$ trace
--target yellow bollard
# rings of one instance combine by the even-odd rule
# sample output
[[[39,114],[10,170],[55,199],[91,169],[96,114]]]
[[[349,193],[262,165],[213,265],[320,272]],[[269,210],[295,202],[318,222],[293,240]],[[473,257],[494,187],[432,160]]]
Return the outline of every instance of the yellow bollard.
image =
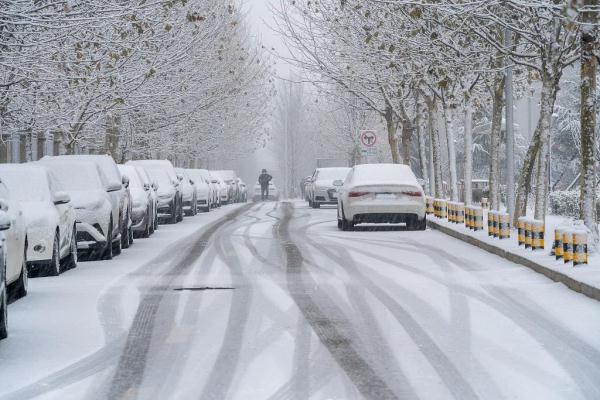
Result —
[[[447,204],[446,200],[440,200],[439,203],[439,217],[443,219],[447,218]]]
[[[447,217],[448,221],[452,223],[454,222],[454,203],[448,200],[447,205],[448,212]]]
[[[563,257],[564,263],[572,262],[573,258],[573,250],[572,231],[568,229],[564,229],[566,230],[563,230]]]
[[[479,207],[473,207],[473,214],[474,230],[477,231],[482,230],[484,229],[483,220],[483,209]]]
[[[510,238],[510,218],[509,214],[505,213],[498,213],[497,217],[498,221],[498,230],[499,228],[498,236],[501,240],[502,239]]]
[[[487,209],[489,207],[488,200],[487,198],[483,197],[482,196],[481,203],[481,207],[485,209]]]
[[[492,231],[493,237],[497,238],[499,235],[499,220],[498,222],[499,213],[498,211],[494,211],[492,221]]]
[[[532,242],[532,236],[531,232],[532,228],[530,219],[526,218],[524,222],[525,228],[525,248],[531,248]]]
[[[433,201],[434,211],[434,216],[436,217],[440,216],[439,215],[438,207],[439,209],[438,199],[434,199]]]
[[[544,249],[545,247],[544,237],[545,233],[545,226],[544,221],[540,220],[532,220],[531,223],[531,233],[532,237],[531,242],[531,250],[537,250]]]
[[[465,209],[465,227],[469,229],[473,229],[472,216],[472,210],[471,206],[466,206]]]
[[[490,210],[487,215],[487,226],[488,236],[493,236],[494,232],[493,224],[494,218],[494,211]]]
[[[464,203],[457,203],[456,206],[456,213],[457,211],[456,218],[457,218],[456,223],[461,224],[463,224],[465,220],[465,207]]]
[[[433,201],[432,197],[428,196],[426,196],[426,214],[430,215],[434,213]]]
[[[525,245],[525,222],[527,218],[528,217],[519,217],[517,222],[518,236],[518,246]]]
[[[583,230],[577,230],[573,232],[572,238],[573,242],[573,265],[588,264],[588,236],[587,231]]]
[[[563,230],[562,228],[558,228],[554,230],[554,240],[551,255],[555,256],[555,259],[558,260],[563,257]]]

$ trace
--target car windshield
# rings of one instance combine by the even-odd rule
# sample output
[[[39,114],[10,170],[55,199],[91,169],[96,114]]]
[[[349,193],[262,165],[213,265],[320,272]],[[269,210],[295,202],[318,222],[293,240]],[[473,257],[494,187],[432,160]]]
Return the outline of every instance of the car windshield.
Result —
[[[50,169],[54,175],[62,184],[65,190],[70,191],[102,190],[106,185],[102,181],[96,164],[85,162],[77,162],[69,163],[57,162],[52,161],[44,165]]]
[[[51,197],[47,179],[44,172],[40,171],[33,171],[30,169],[23,169],[22,171],[10,170],[5,170],[0,168],[0,179],[5,183],[11,194],[12,198],[18,201],[49,201]]]
[[[318,171],[317,179],[322,179],[335,180],[339,179],[344,180],[346,177],[350,169],[348,168],[326,168],[328,169],[323,169]]]
[[[151,177],[155,180],[159,187],[165,188],[172,184],[171,180],[168,173],[162,169],[158,168],[147,168],[147,171]]]

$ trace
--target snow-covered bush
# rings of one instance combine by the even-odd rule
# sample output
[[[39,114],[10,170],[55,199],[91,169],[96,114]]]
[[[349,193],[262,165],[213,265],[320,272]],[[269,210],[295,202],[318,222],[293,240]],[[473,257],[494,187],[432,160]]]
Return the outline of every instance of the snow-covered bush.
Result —
[[[570,191],[555,191],[550,193],[549,198],[549,205],[551,214],[580,219],[580,192],[577,190],[572,190]],[[600,216],[600,199],[596,199],[596,214]]]

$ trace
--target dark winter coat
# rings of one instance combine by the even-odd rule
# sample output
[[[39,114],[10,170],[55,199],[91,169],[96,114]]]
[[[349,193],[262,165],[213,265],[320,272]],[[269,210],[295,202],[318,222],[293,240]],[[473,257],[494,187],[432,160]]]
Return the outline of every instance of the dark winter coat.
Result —
[[[266,173],[263,173],[259,176],[258,181],[262,188],[263,187],[268,187],[269,183],[272,180],[272,176]]]

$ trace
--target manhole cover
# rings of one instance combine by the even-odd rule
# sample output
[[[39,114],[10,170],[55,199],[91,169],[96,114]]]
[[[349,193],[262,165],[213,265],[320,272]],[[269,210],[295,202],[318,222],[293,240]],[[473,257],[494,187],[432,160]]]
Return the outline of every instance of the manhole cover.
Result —
[[[188,287],[176,288],[172,290],[179,291],[198,291],[219,290],[233,290],[236,288],[230,287],[210,287],[206,286],[208,287]]]

